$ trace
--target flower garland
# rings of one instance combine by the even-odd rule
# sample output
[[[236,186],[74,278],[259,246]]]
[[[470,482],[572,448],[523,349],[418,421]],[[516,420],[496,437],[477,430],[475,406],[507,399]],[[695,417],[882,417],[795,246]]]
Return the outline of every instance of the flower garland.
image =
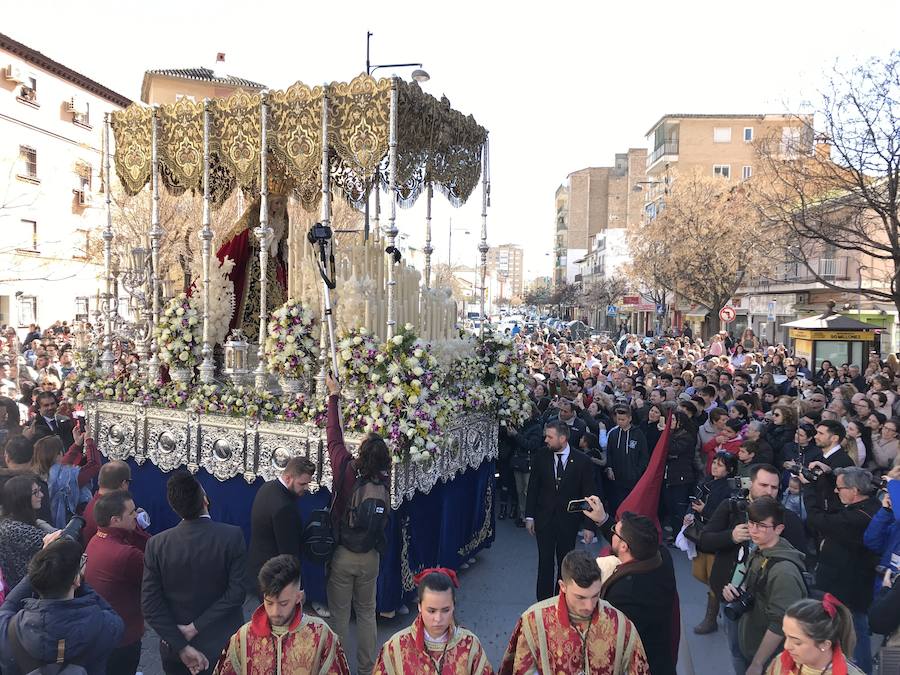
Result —
[[[512,340],[487,333],[476,348],[476,353],[481,361],[485,364],[487,373],[483,383],[492,387],[496,398],[496,410],[501,426],[521,427],[530,417],[530,409],[527,382],[527,370],[523,358],[516,350]]]
[[[202,341],[202,314],[198,307],[198,300],[183,293],[168,302],[155,329],[159,359],[171,368],[194,368],[199,362],[201,357]]]
[[[311,311],[307,310],[296,300],[290,299],[272,313],[264,348],[267,367],[270,373],[289,378],[299,378],[311,371],[316,361],[317,349],[313,335],[315,319]]]

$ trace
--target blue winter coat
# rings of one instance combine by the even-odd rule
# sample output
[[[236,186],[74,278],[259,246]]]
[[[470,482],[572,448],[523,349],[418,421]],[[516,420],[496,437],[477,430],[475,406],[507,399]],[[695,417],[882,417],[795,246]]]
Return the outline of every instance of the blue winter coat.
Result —
[[[866,547],[881,555],[879,565],[886,567],[892,567],[895,571],[900,570],[900,519],[895,511],[882,507],[875,515],[864,533],[864,543]],[[876,590],[882,587],[883,574],[876,577]]]
[[[17,633],[24,649],[37,660],[53,664],[57,657],[57,648],[60,640],[65,640],[65,662],[81,665],[89,675],[105,675],[108,657],[123,635],[124,623],[111,606],[84,582],[76,592],[76,598],[69,600],[40,600],[35,595],[27,575],[10,593],[0,609],[0,669],[4,675],[20,675],[8,639],[8,627],[11,619],[17,615]]]

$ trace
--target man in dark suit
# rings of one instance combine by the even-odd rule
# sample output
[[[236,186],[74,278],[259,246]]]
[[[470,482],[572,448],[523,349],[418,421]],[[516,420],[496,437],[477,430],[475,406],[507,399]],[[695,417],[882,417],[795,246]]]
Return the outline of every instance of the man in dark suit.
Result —
[[[316,466],[306,457],[295,457],[290,460],[279,478],[263,485],[256,494],[251,511],[251,535],[247,558],[247,580],[254,585],[253,591],[258,593],[255,582],[263,565],[276,555],[287,554],[301,559],[302,529],[303,525],[297,506],[297,499],[306,494]]]
[[[60,437],[66,450],[70,449],[75,442],[74,433],[74,422],[68,418],[61,416],[57,416],[58,402],[55,392],[43,391],[37,395],[36,401],[38,408],[38,412],[33,421],[35,430],[44,430],[37,437],[48,435],[56,435]]]
[[[536,592],[538,601],[553,596],[555,589],[555,575],[559,574],[562,558],[575,547],[575,540],[579,530],[590,525],[581,512],[568,513],[567,508],[569,501],[586,497],[595,491],[592,463],[585,455],[569,446],[570,426],[557,420],[547,423],[545,427],[545,443],[549,450],[536,453],[529,479],[525,515],[526,529],[537,539],[539,560]]]
[[[580,439],[586,430],[586,423],[578,417],[576,413],[574,403],[570,400],[566,398],[561,398],[552,403],[545,414],[545,421],[548,422],[556,420],[566,424],[569,428],[568,441],[570,446],[574,448],[578,448]]]
[[[246,552],[242,531],[238,527],[212,521],[209,515],[209,501],[204,490],[194,477],[186,472],[177,472],[170,477],[167,486],[167,496],[170,506],[184,520],[176,526],[151,538],[146,546],[142,592],[142,606],[146,621],[159,635],[163,669],[167,675],[206,674],[210,673],[226,643],[244,622],[242,607],[245,595]]]

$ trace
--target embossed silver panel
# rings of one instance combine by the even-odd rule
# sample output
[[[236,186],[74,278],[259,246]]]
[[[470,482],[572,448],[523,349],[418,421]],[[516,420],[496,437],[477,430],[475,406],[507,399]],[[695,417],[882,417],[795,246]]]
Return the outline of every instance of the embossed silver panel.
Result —
[[[221,481],[242,475],[249,483],[262,476],[266,481],[275,479],[291,457],[307,456],[317,467],[310,489],[331,488],[333,478],[325,441],[325,431],[312,424],[295,424],[280,422],[262,422],[218,415],[199,415],[185,411],[110,402],[87,402],[86,407],[102,453],[112,459],[134,458],[139,464],[148,459],[165,472],[184,466],[195,472],[201,467]],[[451,420],[443,438],[435,441],[441,447],[430,462],[414,464],[406,462],[393,464],[391,480],[393,508],[418,492],[427,493],[440,481],[447,482],[467,469],[479,466],[484,460],[497,458],[498,427],[497,418],[483,413],[471,413]],[[344,441],[350,453],[356,455],[363,436],[359,434],[347,434]]]

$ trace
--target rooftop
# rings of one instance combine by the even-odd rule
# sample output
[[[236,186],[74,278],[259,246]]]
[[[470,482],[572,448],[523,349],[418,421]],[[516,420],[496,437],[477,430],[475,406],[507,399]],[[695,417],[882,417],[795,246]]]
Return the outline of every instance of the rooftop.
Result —
[[[794,117],[793,115],[787,114],[763,113],[739,114],[696,114],[689,113],[685,114],[665,114],[646,132],[645,136],[649,136],[664,120],[671,119],[748,119],[761,120],[767,117]]]
[[[0,48],[14,54],[22,59],[78,86],[120,107],[127,107],[132,101],[128,98],[50,58],[40,52],[21,43],[4,34],[0,33]]]
[[[266,85],[242,78],[230,75],[217,75],[213,70],[203,67],[196,68],[174,69],[159,69],[146,71],[145,75],[162,75],[171,77],[224,84],[234,86],[258,89],[265,89]]]

